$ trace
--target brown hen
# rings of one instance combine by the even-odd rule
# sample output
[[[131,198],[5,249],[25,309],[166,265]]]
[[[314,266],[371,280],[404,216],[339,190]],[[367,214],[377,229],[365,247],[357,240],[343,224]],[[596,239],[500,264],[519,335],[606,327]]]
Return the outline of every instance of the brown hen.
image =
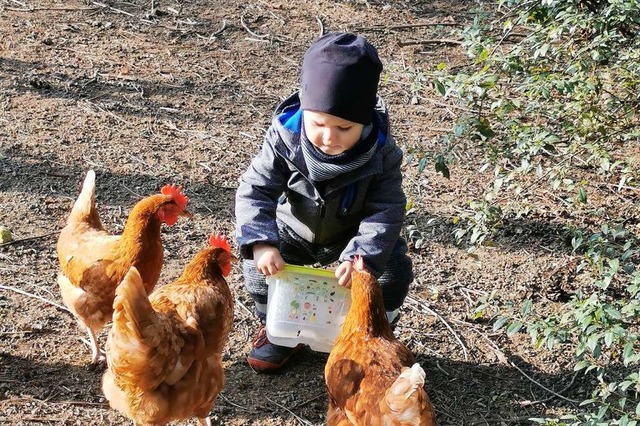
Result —
[[[107,357],[108,369],[103,378],[103,390],[111,406],[133,420],[136,425],[163,425],[171,421],[197,416],[202,425],[211,425],[208,414],[224,384],[224,372],[222,364],[222,352],[232,326],[234,300],[224,277],[229,274],[234,257],[225,238],[212,235],[209,247],[200,251],[185,269],[181,277],[173,283],[160,287],[148,298],[138,271],[133,267],[116,290],[113,323],[107,342]]]
[[[133,265],[140,273],[146,290],[151,291],[158,280],[163,263],[163,246],[160,232],[161,224],[174,225],[180,216],[189,216],[186,206],[188,200],[176,186],[165,185],[161,193],[144,198],[133,207],[121,235],[111,235],[104,229],[95,206],[95,172],[89,169],[78,198],[75,203],[57,242],[57,251],[61,270],[58,276],[58,282],[64,303],[87,330],[92,345],[92,363],[96,363],[101,359],[96,335],[111,318],[113,313],[113,302],[116,288]]]
[[[365,269],[362,257],[356,257],[352,274],[351,291],[352,302],[343,326],[329,356],[325,369],[325,377],[329,398],[327,425],[390,426],[410,425],[435,426],[435,412],[423,388],[425,374],[408,348],[394,337],[385,312],[381,289],[375,278]]]

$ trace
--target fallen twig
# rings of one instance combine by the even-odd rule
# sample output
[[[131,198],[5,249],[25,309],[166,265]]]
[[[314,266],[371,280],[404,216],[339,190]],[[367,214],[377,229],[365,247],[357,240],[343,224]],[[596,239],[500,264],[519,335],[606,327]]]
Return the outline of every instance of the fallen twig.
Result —
[[[522,416],[524,417],[508,418],[483,418],[482,420],[472,421],[468,424],[472,425],[476,425],[476,424],[480,425],[484,424],[485,425],[491,423],[499,423],[503,424],[512,423],[520,423],[524,421],[530,421],[531,416]]]
[[[414,306],[409,305],[414,309],[419,311],[418,306],[422,308],[425,312],[430,314],[434,316],[442,322],[445,326],[451,333],[462,349],[465,360],[468,360],[468,351],[466,347],[458,335],[444,318],[442,317],[436,312],[427,306],[426,303],[421,302],[413,297],[407,296],[406,300],[413,303]]]
[[[87,11],[94,11],[102,9],[102,7],[79,7],[75,8],[67,7],[54,8],[46,7],[33,8],[26,6],[22,9],[7,7],[5,10],[17,12],[27,12],[29,13],[45,11],[55,11],[66,12]]]
[[[299,403],[292,407],[292,409],[295,409],[304,406],[309,403],[314,401],[326,395],[326,392],[323,392],[315,396],[300,403]]]
[[[11,241],[4,243],[0,244],[0,247],[2,247],[14,244],[21,242],[38,239],[47,237],[58,233],[58,231],[54,231],[41,235],[29,237],[19,239],[15,239]]]
[[[269,37],[269,35],[263,35],[256,33],[249,28],[244,21],[244,17],[242,15],[240,18],[241,24],[246,31],[251,35],[259,39],[263,39]]]
[[[119,13],[132,17],[134,17],[134,15],[128,12],[124,11],[120,9],[115,8],[106,4],[95,1],[94,1],[91,3],[102,8],[107,8],[117,13]]]
[[[52,401],[48,399],[44,400],[33,397],[11,397],[0,402],[0,406],[8,403],[25,402],[33,402],[41,404],[54,404],[63,405],[86,406],[108,406],[108,403],[104,402],[103,403],[99,403],[84,401],[74,401],[70,400],[58,401]]]
[[[254,313],[250,310],[237,298],[235,298],[235,302],[241,307],[249,314],[249,318],[252,318],[254,315]]]
[[[322,20],[321,21],[320,17],[316,16],[316,21],[318,22],[320,29],[320,36],[323,36],[324,34],[324,26]]]
[[[404,47],[404,46],[415,45],[438,44],[461,45],[463,41],[451,39],[427,39],[423,40],[401,41],[399,42],[399,46]]]
[[[493,349],[500,362],[505,365],[507,364],[513,366],[517,370],[526,378],[541,388],[557,397],[573,403],[579,403],[580,401],[573,400],[563,396],[559,392],[564,392],[573,384],[577,375],[577,371],[574,375],[570,383],[558,392],[552,390],[548,388],[529,376],[512,361],[510,361],[501,349],[488,337],[475,328],[471,328],[487,341]],[[526,401],[520,404],[522,406],[528,406],[548,401],[554,397],[550,397],[542,400],[532,401]]]
[[[557,395],[554,395],[547,398],[539,400],[533,401],[524,401],[519,404],[522,406],[529,406],[538,404],[546,402],[554,398]],[[563,393],[573,385],[578,374],[578,372],[575,372],[569,384],[559,391],[557,392],[559,393]]]
[[[221,393],[218,395],[228,403],[233,406],[247,412],[252,413],[255,411],[252,409],[248,409],[248,408],[237,404],[228,399],[224,394],[225,393]]]
[[[240,19],[243,27],[250,35],[255,38],[249,37],[245,39],[253,41],[265,42],[270,43],[274,41],[281,42],[285,43],[290,41],[268,34],[259,34],[251,30],[244,21],[244,17],[242,15]]]
[[[461,110],[468,112],[472,112],[476,112],[472,110],[467,108],[456,105],[449,104],[443,103],[433,99],[426,97],[422,97],[422,96],[418,99],[423,99],[435,105],[440,106],[446,108],[451,108]]]
[[[92,102],[88,100],[85,100],[85,104],[86,103],[100,111],[104,113],[106,113],[111,116],[118,121],[128,125],[132,125],[132,123],[120,117],[114,113],[113,112],[101,107],[95,103]]]
[[[501,349],[487,336],[481,332],[475,327],[471,326],[470,328],[477,333],[488,342],[497,358],[499,363],[505,365],[509,365],[509,361],[507,357]]]
[[[215,32],[210,35],[209,38],[210,39],[220,34],[227,28],[227,24],[226,20],[223,20],[223,22],[221,28]]]
[[[511,360],[510,365],[517,369],[522,375],[533,383],[535,384],[546,391],[564,400],[572,403],[579,404],[581,401],[574,400],[566,397],[557,392],[554,391],[548,388],[529,376],[513,362]]]
[[[378,25],[370,27],[358,27],[354,28],[354,31],[383,31],[409,29],[417,28],[421,27],[438,26],[460,26],[460,24],[453,22],[436,22],[432,23],[426,23],[408,24],[392,26],[388,26]]]
[[[268,401],[285,410],[296,418],[300,423],[301,424],[308,426],[312,426],[312,423],[311,423],[307,420],[299,416],[292,411],[286,407],[274,401],[267,397],[266,398]]]
[[[22,290],[12,287],[0,285],[0,289],[2,289],[11,291],[22,294],[26,296],[34,298],[42,301],[63,310],[70,313],[72,312],[64,306],[50,300],[42,297]]]

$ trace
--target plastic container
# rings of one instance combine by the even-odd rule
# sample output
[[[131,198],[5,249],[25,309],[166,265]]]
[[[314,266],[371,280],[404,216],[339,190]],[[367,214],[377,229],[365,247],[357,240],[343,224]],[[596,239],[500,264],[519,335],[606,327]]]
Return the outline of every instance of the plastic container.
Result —
[[[267,277],[268,295],[266,330],[269,341],[277,345],[293,347],[300,343],[309,345],[312,350],[329,353],[337,338],[351,303],[350,291],[339,285],[333,271],[292,265],[285,265],[284,270],[275,275]]]

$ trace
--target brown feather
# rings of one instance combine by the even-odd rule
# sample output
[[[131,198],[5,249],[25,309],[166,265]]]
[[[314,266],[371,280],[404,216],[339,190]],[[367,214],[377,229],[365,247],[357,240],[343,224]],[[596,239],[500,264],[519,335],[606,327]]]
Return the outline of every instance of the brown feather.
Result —
[[[98,332],[111,318],[116,288],[133,265],[140,273],[146,291],[150,292],[158,281],[163,262],[163,247],[160,232],[162,223],[157,214],[161,209],[179,211],[171,195],[157,194],[144,198],[135,205],[128,217],[122,235],[111,235],[103,228],[95,206],[95,173],[89,170],[81,192],[73,206],[66,225],[61,231],[57,244],[57,250],[61,273],[58,280],[64,302],[79,320],[83,324]]]
[[[330,401],[327,419],[327,426],[344,425],[376,425],[381,423],[384,417],[387,425],[418,425],[435,426],[435,417],[427,397],[428,408],[419,407],[418,413],[428,410],[432,415],[425,420],[419,415],[414,418],[415,422],[406,423],[395,418],[395,412],[389,415],[387,405],[381,403],[387,391],[394,383],[404,367],[410,367],[414,362],[414,357],[407,347],[395,338],[392,332],[385,313],[381,289],[374,277],[368,271],[355,269],[353,270],[351,287],[352,303],[338,338],[332,349],[325,367],[325,378]]]
[[[139,286],[137,292],[127,291],[131,286],[127,279],[118,287],[115,305],[114,324],[110,332],[107,345],[108,372],[103,376],[103,389],[111,406],[139,424],[163,425],[172,420],[185,419],[192,416],[206,417],[224,384],[224,371],[222,365],[222,353],[232,326],[234,298],[221,272],[234,257],[222,248],[208,247],[197,254],[177,280],[156,290],[148,299]],[[127,310],[128,306],[139,308]]]

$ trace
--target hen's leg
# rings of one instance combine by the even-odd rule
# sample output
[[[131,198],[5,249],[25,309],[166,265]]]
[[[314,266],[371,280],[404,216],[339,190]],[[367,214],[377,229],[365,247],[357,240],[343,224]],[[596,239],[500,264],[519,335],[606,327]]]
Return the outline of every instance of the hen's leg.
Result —
[[[209,417],[204,417],[206,418],[199,418],[199,421],[202,426],[212,426],[212,423]]]
[[[88,333],[92,351],[92,364],[98,364],[102,362],[106,361],[106,357],[102,355],[100,350],[96,336],[94,332],[90,327],[86,327]]]

